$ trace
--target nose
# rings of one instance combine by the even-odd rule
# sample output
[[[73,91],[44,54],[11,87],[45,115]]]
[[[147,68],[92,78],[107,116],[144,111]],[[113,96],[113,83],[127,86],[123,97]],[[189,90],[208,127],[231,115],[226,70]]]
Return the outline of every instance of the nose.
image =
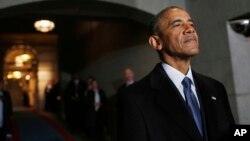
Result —
[[[196,32],[195,28],[191,25],[189,24],[187,24],[186,23],[184,32],[190,34],[191,33],[195,33]]]

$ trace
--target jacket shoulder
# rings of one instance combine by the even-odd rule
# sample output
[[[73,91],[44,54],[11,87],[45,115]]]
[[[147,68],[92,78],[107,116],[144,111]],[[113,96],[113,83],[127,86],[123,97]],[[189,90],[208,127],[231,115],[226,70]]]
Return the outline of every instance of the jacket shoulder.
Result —
[[[200,81],[204,81],[202,82],[207,83],[223,86],[224,88],[224,85],[219,81],[213,78],[199,73],[193,72],[194,78],[199,80]]]

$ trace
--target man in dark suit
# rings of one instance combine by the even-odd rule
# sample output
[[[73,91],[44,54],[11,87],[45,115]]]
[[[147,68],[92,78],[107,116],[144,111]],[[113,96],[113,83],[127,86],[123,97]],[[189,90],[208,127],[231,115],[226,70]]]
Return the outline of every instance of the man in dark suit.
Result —
[[[87,136],[94,141],[103,141],[105,137],[105,124],[107,119],[106,118],[106,109],[105,107],[107,103],[107,100],[106,95],[104,90],[99,87],[97,80],[93,79],[91,83],[91,91],[90,89],[87,93],[86,100],[86,122]]]
[[[123,92],[125,88],[130,85],[134,83],[135,82],[134,78],[134,74],[131,68],[125,68],[123,72],[124,82],[118,89],[117,94],[118,95]]]
[[[112,140],[115,141],[117,140],[117,119],[118,105],[117,107],[118,102],[118,98],[128,86],[134,83],[135,83],[134,74],[133,70],[131,68],[127,67],[123,69],[123,77],[124,81],[118,88],[116,94],[110,97],[109,100],[107,111],[108,111],[108,128],[107,126],[108,131],[107,132],[109,133]]]
[[[191,57],[199,53],[199,47],[198,38],[193,21],[184,9],[177,7],[169,7],[160,12],[153,20],[151,24],[151,31],[149,39],[149,44],[158,52],[161,62],[157,64],[153,71],[144,78],[136,83],[128,87],[122,95],[120,99],[119,130],[119,141],[223,141],[228,137],[230,126],[234,124],[234,120],[230,108],[226,91],[223,84],[213,79],[197,73],[191,69],[190,62]]]
[[[79,74],[78,73],[74,73],[71,80],[66,87],[63,99],[64,103],[64,112],[66,117],[66,121],[69,127],[72,132],[79,132],[83,130],[85,125],[84,126],[85,110],[85,92],[87,88],[87,87],[84,81],[81,79]]]
[[[0,80],[0,141],[4,141],[11,138],[11,123],[10,119],[12,114],[12,105],[10,96],[8,92],[9,91],[4,90],[3,88],[3,84]]]

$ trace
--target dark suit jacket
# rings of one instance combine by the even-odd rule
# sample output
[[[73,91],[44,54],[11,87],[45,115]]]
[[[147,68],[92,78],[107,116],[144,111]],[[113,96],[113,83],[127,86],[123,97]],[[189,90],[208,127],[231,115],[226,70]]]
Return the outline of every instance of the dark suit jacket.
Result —
[[[119,94],[123,93],[123,91],[129,86],[125,83],[123,83],[118,89],[116,95],[121,95]],[[136,82],[135,80],[134,83]],[[131,85],[131,84],[130,83],[130,85]]]
[[[11,133],[11,123],[10,119],[12,114],[12,105],[10,96],[8,92],[4,90],[1,90],[0,91],[2,91],[3,95],[0,95],[0,100],[2,101],[3,105],[3,126],[0,130],[0,134],[4,136],[6,135],[4,134]]]
[[[117,93],[117,95],[121,94],[126,88],[127,87],[126,83],[124,83],[118,88]]]
[[[107,100],[105,92],[101,89],[99,89],[100,99],[100,101],[102,104],[99,110],[97,111],[95,111],[95,108],[94,104],[95,100],[95,95],[94,91],[88,91],[86,98],[86,102],[85,100],[86,106],[86,126],[89,127],[94,127],[98,126],[97,123],[100,119],[101,122],[105,121],[105,109],[106,111],[105,107],[107,103]]]
[[[223,84],[211,78],[193,72],[194,81],[198,90],[197,92],[201,106],[203,122],[205,131],[205,136],[203,140],[201,136],[183,99],[175,86],[165,72],[161,64],[158,64],[152,72],[144,78],[135,84],[127,88],[119,100],[120,107],[119,122],[118,140],[121,141],[205,141],[223,141],[228,135],[230,126],[235,123],[232,115],[227,97],[227,94]]]
[[[66,116],[71,117],[71,116],[75,116],[75,114],[79,115],[78,113],[82,114],[82,112],[83,112],[81,108],[79,110],[79,107],[84,107],[85,95],[86,88],[86,84],[82,81],[80,80],[77,86],[75,84],[74,80],[71,80],[68,84],[65,90],[63,98],[64,104],[64,108]],[[77,96],[76,94],[77,92]]]

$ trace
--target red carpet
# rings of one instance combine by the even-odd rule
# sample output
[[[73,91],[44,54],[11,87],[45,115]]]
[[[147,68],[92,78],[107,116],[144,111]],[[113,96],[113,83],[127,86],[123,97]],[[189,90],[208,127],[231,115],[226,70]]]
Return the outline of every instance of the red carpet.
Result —
[[[29,109],[23,110],[24,109],[16,111],[15,110],[14,115],[12,121],[13,140],[11,141],[50,141],[54,140],[59,141],[74,141],[73,137],[68,133],[60,123],[53,118],[47,114],[43,113],[33,110],[27,110]]]
[[[74,141],[73,139],[65,129],[56,121],[51,118],[50,118],[46,115],[38,112],[34,110],[33,109],[33,113],[34,113],[42,118],[47,121],[50,125],[54,127],[55,130],[59,133],[60,133],[60,134],[65,140],[66,141]]]
[[[12,141],[20,141],[19,133],[18,132],[15,118],[13,118],[12,121]]]

